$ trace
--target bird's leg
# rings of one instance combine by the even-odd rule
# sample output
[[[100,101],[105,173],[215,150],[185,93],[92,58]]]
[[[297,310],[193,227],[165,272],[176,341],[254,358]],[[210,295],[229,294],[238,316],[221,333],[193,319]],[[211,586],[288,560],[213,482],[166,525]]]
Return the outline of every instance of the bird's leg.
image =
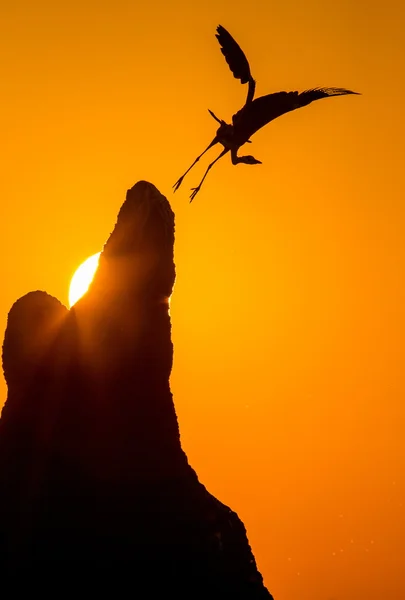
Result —
[[[208,146],[195,160],[192,164],[187,170],[178,180],[174,185],[173,187],[174,189],[174,193],[179,188],[185,176],[200,159],[209,149],[217,143],[218,143],[217,137],[214,138],[214,139]]]
[[[196,195],[199,191],[209,171],[216,162],[230,150],[226,148],[225,148],[217,158],[208,166],[206,171],[200,183],[196,188],[192,188],[192,193],[190,197],[190,204]]]
[[[260,161],[256,159],[252,156],[250,155],[237,157],[237,149],[232,149],[231,152],[231,156],[232,164],[235,165],[241,163],[253,165],[254,164],[262,164],[261,161]]]

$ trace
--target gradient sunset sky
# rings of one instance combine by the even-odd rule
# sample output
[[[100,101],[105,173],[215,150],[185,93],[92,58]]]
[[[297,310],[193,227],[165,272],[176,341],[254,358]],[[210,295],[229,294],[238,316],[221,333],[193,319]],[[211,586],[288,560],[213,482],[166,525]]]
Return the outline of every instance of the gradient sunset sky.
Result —
[[[176,214],[176,282],[171,308],[175,354],[171,381],[184,449],[207,489],[236,510],[245,524],[259,568],[275,600],[397,600],[405,597],[405,320],[405,6],[402,0],[291,0],[287,2],[221,0],[198,2],[72,0],[68,2],[15,0],[0,8],[1,104],[0,252],[1,256],[0,328],[3,336],[8,312],[15,299],[32,290],[44,289],[67,304],[69,281],[81,261],[101,250],[114,225],[127,189],[140,179],[150,180],[169,199]],[[213,149],[189,174],[175,196],[171,186],[212,139],[217,128],[207,109],[228,121],[245,100],[246,88],[233,78],[214,37],[218,23],[227,28],[246,52],[259,94],[323,86],[347,87],[363,95],[326,99],[281,117],[257,133],[248,149],[263,165],[234,167],[226,156],[213,168],[192,205],[188,195],[219,150]],[[8,393],[2,379],[0,406]]]

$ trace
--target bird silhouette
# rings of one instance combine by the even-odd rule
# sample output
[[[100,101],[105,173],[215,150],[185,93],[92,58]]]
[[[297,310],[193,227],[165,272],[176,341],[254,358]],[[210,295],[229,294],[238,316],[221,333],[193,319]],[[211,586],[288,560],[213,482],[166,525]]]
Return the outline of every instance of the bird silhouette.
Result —
[[[196,188],[192,188],[190,202],[195,198],[211,168],[222,157],[230,151],[232,164],[236,165],[240,163],[252,165],[262,163],[251,155],[241,156],[237,154],[240,147],[246,143],[250,143],[250,137],[269,122],[286,113],[307,105],[316,100],[330,97],[359,93],[344,88],[326,87],[319,87],[306,90],[300,93],[296,91],[288,92],[284,91],[270,94],[254,99],[256,83],[251,74],[249,63],[243,51],[227,30],[219,24],[216,36],[219,42],[223,54],[235,78],[240,80],[242,84],[248,84],[248,91],[246,101],[242,109],[233,115],[231,125],[219,118],[209,109],[211,115],[220,125],[213,140],[178,180],[173,187],[175,191],[179,188],[185,176],[207,151],[219,142],[224,148],[220,155],[209,165],[200,183]]]

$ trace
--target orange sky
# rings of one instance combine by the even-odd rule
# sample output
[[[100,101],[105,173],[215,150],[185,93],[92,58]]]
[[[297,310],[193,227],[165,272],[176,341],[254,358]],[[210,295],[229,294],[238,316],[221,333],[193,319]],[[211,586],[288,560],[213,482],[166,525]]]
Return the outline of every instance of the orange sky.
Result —
[[[101,249],[113,226],[127,189],[140,179],[152,181],[170,200],[176,213],[176,285],[171,304],[175,353],[172,386],[185,449],[204,484],[243,518],[259,567],[275,600],[395,600],[405,597],[405,446],[404,435],[405,176],[405,66],[404,9],[402,0],[366,1],[291,0],[287,2],[221,0],[156,2],[75,0],[67,2],[16,0],[1,7],[1,155],[0,318],[3,333],[10,304],[29,290],[43,289],[67,302],[69,280],[80,262]],[[170,187],[213,138],[216,127],[206,108],[228,121],[246,98],[246,90],[231,75],[214,36],[218,22],[228,28],[248,55],[259,95],[276,91],[335,85],[363,92],[362,96],[323,100],[278,119],[254,136],[250,150],[264,165],[234,167],[227,156],[213,168],[193,205],[188,204],[189,188],[197,184],[216,149],[189,174],[174,197]],[[1,381],[1,398],[6,398],[6,385]]]

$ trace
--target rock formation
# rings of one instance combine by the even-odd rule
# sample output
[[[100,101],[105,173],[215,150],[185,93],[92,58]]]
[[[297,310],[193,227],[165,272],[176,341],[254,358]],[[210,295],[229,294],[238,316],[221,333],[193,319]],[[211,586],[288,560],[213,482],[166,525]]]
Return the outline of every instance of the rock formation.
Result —
[[[119,599],[125,593],[137,598],[239,598],[272,600],[257,569],[243,524],[236,513],[216,499],[200,483],[181,446],[177,419],[169,384],[173,352],[168,304],[175,278],[174,253],[174,216],[169,204],[153,185],[140,181],[128,192],[114,229],[101,254],[98,271],[88,293],[69,311],[57,300],[43,292],[31,292],[17,301],[10,310],[3,348],[3,366],[9,394],[0,419],[0,573],[2,586],[13,586],[13,592],[38,592],[59,598],[67,588],[94,596],[109,590]]]

